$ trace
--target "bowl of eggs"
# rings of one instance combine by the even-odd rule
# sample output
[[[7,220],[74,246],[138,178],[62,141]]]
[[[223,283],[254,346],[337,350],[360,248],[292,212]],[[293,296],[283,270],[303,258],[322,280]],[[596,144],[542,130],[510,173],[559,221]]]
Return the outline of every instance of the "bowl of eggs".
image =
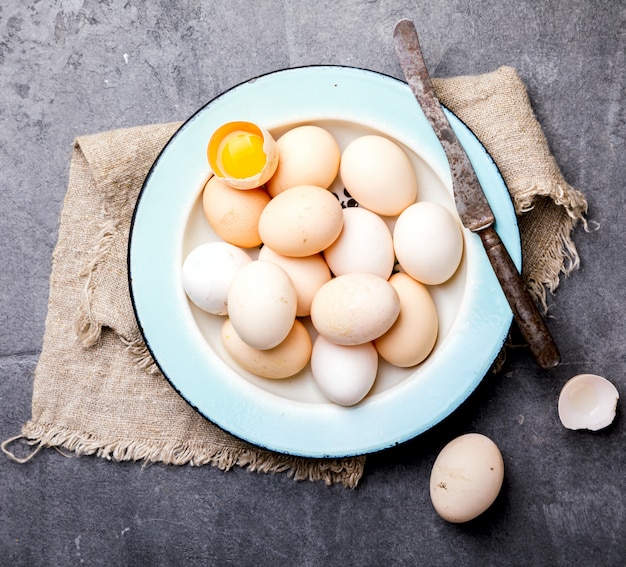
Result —
[[[145,180],[133,218],[128,255],[131,295],[139,327],[156,364],[178,393],[212,423],[253,444],[283,453],[311,457],[342,457],[378,451],[413,438],[443,420],[465,400],[485,376],[502,347],[513,317],[478,237],[462,227],[455,209],[450,172],[443,149],[405,82],[368,70],[336,66],[311,66],[274,72],[238,85],[210,101],[183,124],[161,152]],[[492,159],[468,128],[446,109],[449,120],[469,156],[496,217],[496,229],[519,269],[521,249],[515,213],[506,187]]]

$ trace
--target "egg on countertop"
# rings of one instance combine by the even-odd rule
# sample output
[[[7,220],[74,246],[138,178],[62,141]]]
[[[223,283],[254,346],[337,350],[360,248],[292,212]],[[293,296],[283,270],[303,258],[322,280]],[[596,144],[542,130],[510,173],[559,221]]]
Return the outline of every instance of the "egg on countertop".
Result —
[[[438,285],[448,280],[456,271],[462,259],[464,245],[462,232],[457,220],[447,208],[437,202],[421,201],[410,206],[399,215],[394,226],[393,235],[394,248],[397,259],[403,270],[416,280],[428,285]]]
[[[311,307],[311,320],[317,332],[333,343],[344,345],[356,345],[372,341],[388,331],[396,320],[400,310],[400,303],[397,292],[388,281],[376,275],[364,273],[350,273],[333,278],[319,289],[314,298]]]
[[[284,269],[291,279],[297,294],[297,317],[309,316],[313,298],[321,286],[331,279],[331,272],[322,255],[318,254],[299,258],[280,255],[266,245],[260,249],[258,259],[274,262]]]
[[[263,242],[278,253],[286,256],[301,257],[317,254],[329,246],[339,236],[343,223],[342,207],[337,198],[327,189],[310,185],[304,185],[290,188],[272,198],[261,214],[258,225],[259,233]]]
[[[351,406],[361,401],[371,389],[375,380],[378,368],[378,353],[371,342],[353,346],[338,345],[327,340],[322,335],[318,335],[314,342],[311,357],[311,371],[314,379],[320,389],[331,401],[344,406]]]
[[[477,517],[488,509],[496,499],[502,486],[504,477],[504,463],[500,450],[492,440],[484,435],[476,433],[468,433],[452,440],[441,450],[432,467],[430,479],[430,494],[432,503],[437,513],[444,519],[452,523],[461,523],[469,521]]]
[[[400,312],[398,318],[389,330],[383,335],[375,340],[375,347],[384,360],[398,367],[409,367],[414,366],[425,360],[434,348],[438,334],[438,316],[435,304],[427,287],[403,272],[393,274],[388,281],[397,292],[400,302]]]
[[[333,135],[325,129],[314,125],[303,125],[291,129],[278,138],[276,142],[279,160],[276,172],[267,182],[266,187],[270,195],[274,197],[283,191],[289,188],[302,185],[314,185],[327,189],[335,179],[338,173],[341,154],[339,146]]]
[[[202,310],[217,315],[226,315],[228,311],[228,292],[233,279],[238,271],[244,266],[252,262],[252,258],[242,249],[225,242],[217,241],[202,244],[193,249],[185,258],[182,268],[182,282],[183,288],[191,301]]]
[[[369,210],[362,207],[345,207],[343,211],[343,226],[338,238],[323,252],[324,257],[334,275],[338,276],[348,273],[371,273],[386,279],[391,275],[395,261],[395,257],[391,232],[383,219],[378,215]]]
[[[390,139],[377,135],[364,135],[355,139],[348,144],[342,153],[340,167],[340,177],[345,187],[352,197],[362,206],[378,214],[385,216],[396,216],[416,201],[418,189],[416,173],[409,158],[402,148]]]
[[[262,212],[270,201],[270,197],[264,189],[256,188],[243,191],[228,186],[215,176],[209,179],[204,188],[202,198],[204,214],[209,224],[217,235],[225,241],[244,248],[253,248],[262,244],[258,229],[258,223]]]
[[[237,335],[247,344],[257,349],[262,350],[274,348],[284,340],[292,328],[296,317],[297,301],[296,291],[287,273],[275,263],[261,260],[254,260],[235,273],[228,294],[228,314]]]
[[[302,370],[309,362],[311,356],[312,344],[309,333],[303,324],[296,319],[286,338],[276,346],[270,349],[260,350],[249,345],[240,338],[234,329],[231,320],[227,318],[222,325],[221,336],[222,343],[226,350],[237,364],[246,370],[260,377],[272,379],[283,379],[293,376]]]

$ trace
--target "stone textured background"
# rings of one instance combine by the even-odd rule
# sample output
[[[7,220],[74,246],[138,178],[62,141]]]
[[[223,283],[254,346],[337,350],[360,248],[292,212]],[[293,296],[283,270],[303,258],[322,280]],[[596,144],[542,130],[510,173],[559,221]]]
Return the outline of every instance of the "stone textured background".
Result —
[[[622,565],[626,554],[626,432],[621,414],[610,429],[595,434],[565,431],[557,418],[556,403],[561,386],[573,375],[587,371],[604,375],[626,393],[625,201],[624,180],[626,3],[622,0],[505,0],[496,3],[483,0],[360,0],[303,2],[270,0],[157,1],[135,0],[4,0],[0,6],[0,403],[1,440],[17,434],[29,417],[32,377],[42,343],[51,263],[74,136],[122,127],[185,119],[207,100],[234,85],[265,72],[308,64],[338,64],[362,67],[401,77],[393,50],[392,29],[404,16],[415,20],[431,73],[439,77],[488,72],[502,65],[515,66],[526,84],[535,110],[568,183],[587,194],[590,220],[600,224],[594,232],[575,231],[582,267],[563,282],[551,300],[549,324],[562,351],[564,363],[552,372],[539,372],[525,349],[511,354],[502,373],[487,377],[470,399],[446,421],[414,441],[370,457],[362,483],[356,490],[293,481],[286,477],[216,469],[113,463],[93,457],[67,458],[49,449],[22,466],[0,457],[0,565],[382,565]],[[458,526],[445,523],[433,512],[428,495],[428,478],[435,456],[448,440],[467,431],[481,431],[496,440],[505,456],[505,488],[492,508],[474,523]]]

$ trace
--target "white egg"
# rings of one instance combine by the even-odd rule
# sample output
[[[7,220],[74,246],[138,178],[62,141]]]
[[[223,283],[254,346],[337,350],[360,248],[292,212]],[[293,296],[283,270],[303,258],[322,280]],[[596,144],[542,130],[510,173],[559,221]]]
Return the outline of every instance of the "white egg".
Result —
[[[619,393],[614,385],[608,380],[600,376],[591,374],[580,374],[568,380],[561,390],[558,403],[558,409],[559,417],[564,427],[574,430],[585,429],[596,431],[604,428],[612,423],[616,415],[616,409],[619,398]]]
[[[395,260],[392,237],[388,226],[381,217],[369,210],[361,207],[348,207],[343,210],[343,226],[338,238],[324,251],[324,257],[333,274],[337,276],[349,273],[371,273],[388,280],[392,272]]]
[[[415,279],[427,285],[436,285],[447,281],[456,271],[461,261],[463,252],[463,237],[458,221],[447,208],[437,202],[421,201],[410,206],[400,214],[394,227],[393,236],[394,247],[397,258],[403,270]]]
[[[286,338],[293,326],[296,317],[297,297],[295,289],[287,273],[275,263],[259,260],[255,260],[240,269],[233,279],[228,295],[228,313],[233,327],[238,336],[248,345],[261,350],[274,348]]]
[[[363,206],[381,215],[390,216],[397,215],[416,200],[418,188],[416,175],[409,157],[399,145],[387,138],[377,135],[365,135],[354,139],[344,150],[341,157],[340,176],[347,191]]]
[[[315,381],[324,395],[337,404],[345,406],[351,406],[361,401],[367,394],[373,386],[378,368],[378,357],[377,352],[372,343],[366,343],[354,346],[337,345],[319,335],[313,344],[311,359],[311,370]]]
[[[240,248],[225,242],[218,241],[203,244],[195,248],[185,259],[182,268],[182,285],[189,299],[202,310],[218,315],[227,315],[227,299],[229,288],[236,273],[244,266],[250,263],[253,259]]]

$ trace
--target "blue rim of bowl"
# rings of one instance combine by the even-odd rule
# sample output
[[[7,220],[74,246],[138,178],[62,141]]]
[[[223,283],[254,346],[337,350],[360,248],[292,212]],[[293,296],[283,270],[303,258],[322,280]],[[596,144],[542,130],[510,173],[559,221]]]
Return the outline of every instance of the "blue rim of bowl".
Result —
[[[353,442],[348,439],[338,443],[330,442],[328,431],[321,441],[315,441],[310,445],[302,444],[297,434],[286,439],[267,437],[248,424],[242,428],[236,421],[217,419],[214,413],[206,410],[203,403],[180,386],[179,381],[164,368],[162,356],[150,338],[150,330],[145,327],[144,314],[139,306],[134,281],[133,247],[136,240],[135,230],[140,209],[158,165],[166,156],[171,145],[199,115],[235,90],[286,73],[310,72],[327,73],[356,73],[409,90],[406,83],[393,76],[359,67],[336,65],[308,65],[274,71],[260,75],[235,85],[211,99],[182,123],[162,149],[150,168],[138,196],[131,220],[127,256],[128,282],[132,306],[143,339],[156,365],[175,391],[196,411],[219,428],[259,447],[290,455],[318,458],[340,458],[376,452],[407,441],[425,432],[452,414],[471,394],[484,378],[503,345],[512,321],[512,315],[492,271],[486,272],[478,284],[489,288],[490,302],[496,304],[500,320],[487,356],[471,369],[473,377],[449,403],[436,400],[441,407],[434,418],[411,427],[403,427],[394,433],[386,434],[374,433],[371,439]],[[480,180],[481,171],[500,187],[484,190],[496,215],[496,228],[517,267],[521,269],[521,246],[515,213],[505,184],[495,162],[470,128],[448,109],[443,107],[453,128],[464,146],[471,145],[475,154],[468,153]],[[363,407],[345,408],[331,405],[332,420],[337,427],[350,424],[352,419]],[[469,234],[469,244],[482,250],[479,236]],[[220,402],[234,403],[236,399],[228,399],[230,392],[219,392]],[[495,196],[498,201],[497,207],[507,221],[503,224],[492,200]],[[309,412],[310,408],[296,402],[296,411]],[[268,416],[264,416],[261,431],[266,427]],[[272,428],[290,425],[283,419],[281,424]],[[472,329],[465,329],[466,335],[474,334]],[[475,166],[474,159],[481,161],[480,167]],[[415,111],[422,113],[416,101]],[[374,412],[374,416],[380,417],[380,412]],[[388,396],[388,392],[383,392],[382,397]],[[305,422],[310,414],[302,417]],[[481,343],[474,338],[476,346]],[[492,170],[485,174],[485,168]]]

